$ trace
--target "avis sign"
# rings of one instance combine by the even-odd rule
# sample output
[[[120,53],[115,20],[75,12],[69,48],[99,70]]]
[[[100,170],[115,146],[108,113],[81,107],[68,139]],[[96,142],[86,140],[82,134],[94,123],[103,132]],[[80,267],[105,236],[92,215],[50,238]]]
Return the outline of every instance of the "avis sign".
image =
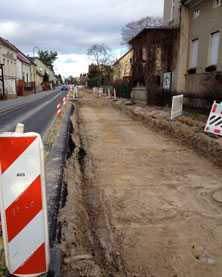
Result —
[[[35,133],[27,133],[23,134],[17,133],[4,133],[0,135],[0,196],[4,246],[6,261],[6,265],[10,273],[17,276],[37,276],[48,271],[49,261],[49,248],[48,231],[47,214],[46,199],[43,146],[40,135]]]

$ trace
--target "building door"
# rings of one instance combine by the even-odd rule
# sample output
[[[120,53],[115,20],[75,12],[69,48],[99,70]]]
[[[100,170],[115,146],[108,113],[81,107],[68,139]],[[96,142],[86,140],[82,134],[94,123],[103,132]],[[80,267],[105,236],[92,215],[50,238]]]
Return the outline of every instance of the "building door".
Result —
[[[122,86],[122,97],[125,98],[130,99],[130,87],[128,83],[123,83]]]

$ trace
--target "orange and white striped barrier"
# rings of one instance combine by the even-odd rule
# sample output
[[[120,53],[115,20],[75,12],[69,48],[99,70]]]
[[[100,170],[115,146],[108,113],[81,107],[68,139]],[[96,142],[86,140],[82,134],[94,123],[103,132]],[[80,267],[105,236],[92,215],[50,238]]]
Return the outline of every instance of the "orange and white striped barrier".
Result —
[[[204,131],[210,133],[222,136],[222,103],[218,104],[214,101],[206,126]]]
[[[70,95],[68,92],[67,97],[67,103],[69,103]]]
[[[22,133],[21,127],[19,133],[6,133],[0,134],[0,192],[1,212],[6,265],[10,273],[17,276],[37,276],[48,271],[49,263],[49,244],[46,199],[44,164],[44,155],[43,144],[40,135],[36,133]]]
[[[61,107],[60,102],[57,102],[57,114],[60,118],[61,116]]]
[[[66,107],[66,97],[63,97],[63,106]]]

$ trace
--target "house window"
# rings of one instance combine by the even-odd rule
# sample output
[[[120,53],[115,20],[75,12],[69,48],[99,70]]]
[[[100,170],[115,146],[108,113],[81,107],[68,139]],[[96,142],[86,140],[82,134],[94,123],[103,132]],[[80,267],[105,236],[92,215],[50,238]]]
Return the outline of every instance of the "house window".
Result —
[[[194,10],[193,15],[193,19],[197,18],[198,16],[199,18],[200,13],[200,9],[198,8]]]
[[[192,55],[191,66],[192,68],[196,68],[197,66],[198,51],[199,39],[196,39],[192,41]]]
[[[175,0],[172,0],[171,5],[171,20],[173,20],[175,16]]]
[[[219,6],[220,6],[221,2],[221,0],[213,0],[213,7],[215,8]]]
[[[212,65],[216,65],[218,60],[219,44],[220,32],[216,32],[211,34],[211,53],[210,64]]]

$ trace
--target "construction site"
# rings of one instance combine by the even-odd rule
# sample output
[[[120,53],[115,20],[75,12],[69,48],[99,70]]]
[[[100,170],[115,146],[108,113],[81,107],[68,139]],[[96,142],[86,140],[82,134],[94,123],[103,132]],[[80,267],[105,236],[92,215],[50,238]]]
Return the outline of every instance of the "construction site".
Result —
[[[221,180],[222,142],[220,138],[210,137],[203,132],[208,116],[185,112],[173,121],[169,121],[170,108],[138,105],[126,105],[126,99],[106,99],[95,94],[90,90],[81,89],[78,101],[73,102],[74,110],[70,118],[71,124],[69,132],[69,147],[64,172],[64,180],[66,191],[63,208],[59,210],[56,244],[62,251],[62,276],[118,277],[185,276],[221,276],[222,266],[221,222],[222,200]]]

